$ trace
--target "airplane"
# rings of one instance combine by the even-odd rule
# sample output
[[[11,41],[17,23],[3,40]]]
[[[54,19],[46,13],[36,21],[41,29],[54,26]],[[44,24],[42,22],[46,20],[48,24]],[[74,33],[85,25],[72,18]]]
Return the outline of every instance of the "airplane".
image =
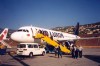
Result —
[[[77,36],[79,27],[79,22],[76,27],[77,27],[75,33],[75,35],[62,32],[58,31],[56,31],[48,29],[41,28],[33,26],[25,26],[21,27],[15,32],[11,34],[11,39],[17,42],[24,43],[22,42],[26,43],[35,42],[36,40],[40,40],[33,37],[35,37],[37,33],[41,33],[46,36],[51,37],[54,39],[52,40],[59,41],[64,41],[62,40],[66,41],[64,40],[71,41],[78,39],[81,39],[79,38],[81,37]]]
[[[7,39],[6,37],[7,37],[8,32],[8,28],[5,28],[0,35],[0,42]]]
[[[71,34],[63,32],[53,30],[47,29],[42,28],[33,26],[26,26],[20,27],[17,31],[12,33],[11,35],[11,39],[17,42],[24,43],[29,43],[37,41],[39,41],[39,39],[33,38],[38,34],[36,33],[41,33],[46,36],[53,38],[53,40],[58,41],[71,41],[78,40],[87,39],[91,39],[100,38],[100,37],[90,37],[80,38],[82,37],[78,36],[79,32],[79,23],[76,24],[78,25],[76,25],[74,34]]]
[[[25,26],[21,27],[16,31],[12,33],[10,37],[11,37],[11,39],[17,42],[22,43],[34,43],[32,42],[37,43],[38,40],[38,43],[45,42],[40,40],[42,39],[38,39],[35,37],[38,33],[43,34],[43,35],[48,37],[54,40],[55,41],[60,42],[64,42],[66,46],[67,47],[72,46],[74,41],[75,44],[75,40],[87,39],[91,39],[100,38],[100,37],[95,37],[81,38],[82,37],[78,36],[79,32],[79,23],[77,23],[74,34],[71,34],[63,32],[53,30],[47,29],[42,28],[33,26]],[[43,39],[48,41],[49,42],[46,42],[49,43],[47,44],[52,43],[52,46],[56,45],[56,43],[51,41],[50,39],[49,41],[48,40],[48,38]],[[71,41],[72,43],[70,43]],[[63,43],[62,44],[63,46]]]

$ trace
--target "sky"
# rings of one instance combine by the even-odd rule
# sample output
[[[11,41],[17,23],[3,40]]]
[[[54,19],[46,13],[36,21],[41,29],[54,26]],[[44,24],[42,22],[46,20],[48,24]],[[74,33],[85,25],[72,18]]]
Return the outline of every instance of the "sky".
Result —
[[[100,21],[100,0],[0,0],[0,28],[4,28],[17,29],[23,26],[29,26],[31,25],[44,28],[48,28],[48,29],[56,27],[69,26],[75,26],[78,21],[81,25],[86,24],[98,22]]]

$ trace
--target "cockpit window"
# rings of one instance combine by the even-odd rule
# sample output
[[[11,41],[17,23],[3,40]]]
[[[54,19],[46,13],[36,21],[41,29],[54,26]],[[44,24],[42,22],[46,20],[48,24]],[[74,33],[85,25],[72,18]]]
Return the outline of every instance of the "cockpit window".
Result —
[[[30,32],[28,30],[24,29],[20,29],[16,31],[20,32]]]
[[[29,32],[27,29],[26,32]]]
[[[26,32],[26,30],[23,30],[23,32]]]
[[[18,30],[18,32],[23,30],[20,30],[22,29]]]

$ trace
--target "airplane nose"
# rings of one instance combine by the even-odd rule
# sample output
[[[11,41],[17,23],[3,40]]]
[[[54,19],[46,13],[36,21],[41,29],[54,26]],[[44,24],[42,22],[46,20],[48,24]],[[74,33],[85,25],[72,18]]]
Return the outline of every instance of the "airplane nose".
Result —
[[[11,34],[11,39],[16,41],[18,36],[16,32],[15,32]]]
[[[24,34],[23,33],[15,32],[11,34],[11,39],[18,42],[22,41],[23,36]]]
[[[30,35],[27,34],[22,32],[15,32],[11,34],[11,39],[17,42],[23,42],[28,41]]]

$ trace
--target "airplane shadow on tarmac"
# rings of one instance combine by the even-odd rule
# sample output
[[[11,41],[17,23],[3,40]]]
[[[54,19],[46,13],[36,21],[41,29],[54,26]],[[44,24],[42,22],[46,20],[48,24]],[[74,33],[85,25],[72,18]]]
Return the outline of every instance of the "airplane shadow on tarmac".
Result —
[[[9,54],[11,57],[20,63],[24,66],[31,66],[27,64],[22,61],[23,60],[24,60],[28,57],[22,57],[14,56]],[[35,58],[34,56],[32,59]],[[15,64],[15,66],[16,66],[16,65]]]
[[[5,64],[1,64],[0,66],[18,66],[16,65],[11,65]]]
[[[10,54],[11,57],[19,62],[24,66],[29,66],[29,65],[25,63],[20,59],[18,59],[18,58],[11,55]]]
[[[100,56],[96,55],[84,55],[84,57],[94,61],[100,63]]]

